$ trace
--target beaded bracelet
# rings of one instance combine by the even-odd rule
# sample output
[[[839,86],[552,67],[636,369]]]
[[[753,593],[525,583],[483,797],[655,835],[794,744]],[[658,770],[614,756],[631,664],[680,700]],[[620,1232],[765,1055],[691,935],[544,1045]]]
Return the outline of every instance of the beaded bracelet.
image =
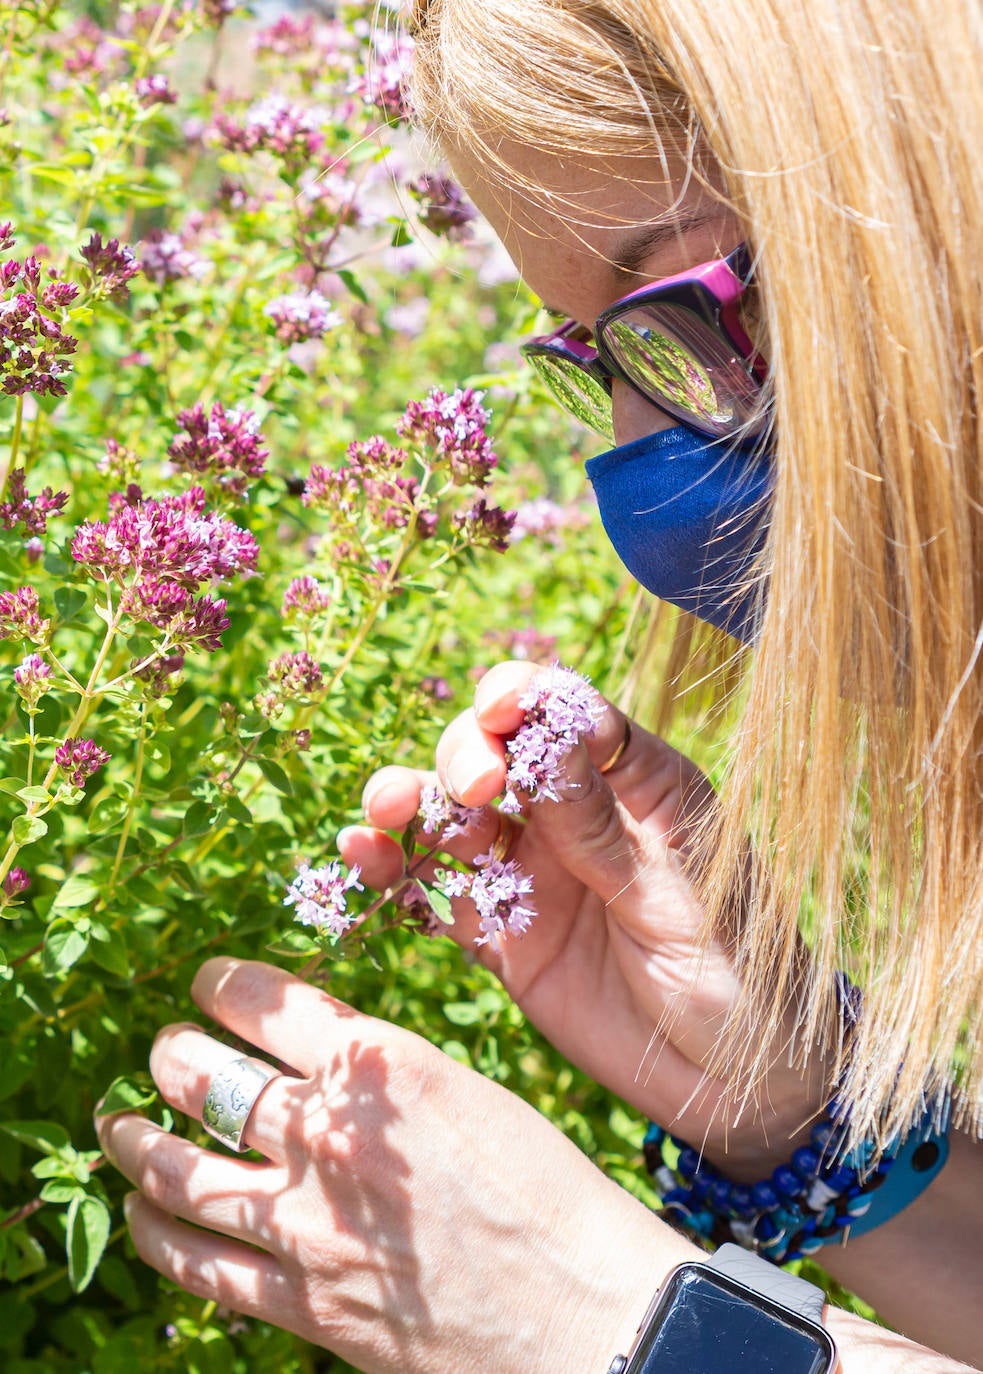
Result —
[[[689,1144],[651,1123],[644,1141],[645,1162],[662,1196],[661,1215],[666,1221],[713,1248],[730,1240],[779,1264],[813,1254],[823,1246],[867,1232],[896,1216],[929,1186],[948,1158],[949,1105],[930,1104],[906,1134],[896,1136],[880,1153],[870,1140],[848,1151],[844,1147],[849,1125],[849,1110],[834,1095],[822,1119],[810,1130],[810,1145],[797,1148],[789,1162],[778,1166],[770,1176],[752,1185],[732,1182],[704,1159]],[[860,994],[843,975],[837,975],[837,994],[846,1027],[854,1026],[860,1014]]]

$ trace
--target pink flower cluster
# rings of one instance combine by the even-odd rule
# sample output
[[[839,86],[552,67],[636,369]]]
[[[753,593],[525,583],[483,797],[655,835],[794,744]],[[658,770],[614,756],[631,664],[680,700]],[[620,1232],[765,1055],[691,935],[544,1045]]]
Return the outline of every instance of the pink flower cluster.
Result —
[[[559,545],[562,541],[562,531],[573,528],[582,528],[591,521],[587,512],[575,506],[562,506],[546,496],[521,503],[517,510],[511,538],[512,544],[530,536],[538,537],[553,545]]]
[[[281,94],[271,94],[256,102],[247,109],[241,123],[226,115],[219,115],[214,122],[214,131],[221,145],[229,150],[250,154],[260,151],[267,151],[289,159],[307,160],[323,146],[324,136],[320,129],[318,116],[312,111],[291,101]]]
[[[368,440],[352,443],[347,450],[348,464],[336,469],[313,465],[305,485],[303,497],[304,504],[328,513],[337,531],[353,530],[360,515],[387,530],[405,529],[414,519],[419,537],[428,538],[436,531],[437,513],[417,506],[421,485],[415,477],[398,475],[408,456],[404,450],[392,447],[379,435]]]
[[[149,107],[159,104],[172,104],[176,102],[177,96],[170,86],[168,78],[165,74],[155,74],[145,77],[138,77],[134,84],[134,91],[141,104],[145,107]]]
[[[377,30],[373,35],[372,45],[366,57],[366,69],[363,77],[356,84],[356,93],[369,104],[373,105],[392,122],[410,118],[410,108],[407,95],[407,83],[414,47],[412,40],[402,31]]]
[[[471,808],[461,805],[448,796],[437,784],[426,784],[421,791],[417,820],[417,824],[421,833],[427,835],[440,832],[442,840],[467,835],[482,815],[481,809]]]
[[[119,300],[124,298],[129,294],[128,281],[140,271],[140,266],[132,249],[120,243],[115,237],[104,244],[99,232],[93,232],[88,241],[79,251],[89,270],[94,291],[99,295]]]
[[[322,294],[314,290],[307,292],[297,292],[283,295],[269,302],[262,312],[273,321],[277,338],[288,345],[320,337],[343,322],[341,315]]]
[[[0,503],[0,525],[7,530],[22,529],[26,536],[40,536],[46,533],[48,518],[63,509],[70,497],[67,492],[54,493],[50,487],[45,487],[38,496],[31,498],[27,493],[24,469],[16,468],[10,473],[7,499]]]
[[[354,919],[347,909],[347,893],[352,890],[363,891],[358,865],[345,874],[336,860],[314,870],[306,863],[301,865],[284,898],[284,904],[295,906],[294,918],[302,924],[342,935],[351,927]]]
[[[4,897],[8,899],[14,899],[28,890],[31,884],[31,879],[27,871],[20,867],[12,867],[7,874],[3,881],[2,890]]]
[[[439,389],[433,389],[424,400],[410,403],[397,425],[397,433],[410,444],[426,448],[437,460],[438,466],[445,466],[457,484],[471,484],[480,488],[486,484],[498,461],[486,428],[492,415],[482,406],[483,393],[469,388],[448,394]]]
[[[308,624],[319,615],[326,611],[331,605],[331,594],[315,577],[305,575],[292,580],[286,589],[281,606],[281,616],[286,620],[292,620],[302,624]]]
[[[420,206],[420,219],[424,226],[435,234],[445,236],[451,241],[466,242],[473,237],[472,223],[477,217],[477,211],[467,199],[461,187],[452,179],[445,174],[437,172],[424,174],[414,181],[408,182],[408,189]]]
[[[122,497],[115,497],[109,521],[86,521],[78,530],[71,546],[74,559],[88,567],[98,580],[109,579],[134,584],[137,579],[153,577],[194,591],[204,584],[256,569],[259,551],[255,538],[221,515],[205,510],[205,493],[198,486],[182,494],[145,499],[135,486]]]
[[[546,798],[560,800],[556,788],[566,756],[579,740],[593,736],[603,709],[596,693],[585,678],[571,669],[557,664],[536,676],[519,703],[525,715],[523,723],[506,745],[507,762],[506,789],[501,810],[514,813],[521,810],[520,792],[533,802]]]
[[[40,616],[38,593],[34,587],[24,586],[12,592],[0,592],[0,639],[9,638],[15,640],[26,639],[42,646],[47,644],[50,638],[50,620]]]
[[[140,267],[146,276],[159,286],[187,278],[200,279],[210,271],[210,263],[195,251],[184,235],[172,231],[154,230],[140,244]]]
[[[452,526],[464,535],[469,544],[486,547],[499,552],[505,552],[510,544],[512,531],[516,516],[515,511],[507,511],[500,507],[489,505],[485,497],[481,495],[468,510],[457,513],[452,519]]]
[[[50,665],[37,653],[32,653],[26,657],[14,671],[13,675],[17,691],[29,709],[33,709],[42,695],[50,689],[52,672]]]
[[[55,751],[54,761],[74,787],[82,787],[91,776],[109,761],[111,755],[96,744],[94,740],[68,737]]]
[[[318,662],[306,651],[283,653],[269,663],[268,668],[269,679],[282,699],[307,698],[318,692],[324,684],[322,671]]]
[[[135,586],[125,589],[120,603],[123,612],[135,620],[167,631],[171,647],[177,649],[201,648],[213,653],[222,647],[221,636],[229,625],[226,600],[205,595],[195,598],[191,591],[177,583],[151,576],[141,579]]]
[[[502,861],[487,853],[475,857],[475,872],[452,871],[445,874],[441,886],[446,896],[453,898],[469,897],[478,912],[481,933],[474,942],[479,945],[490,944],[496,950],[501,949],[501,940],[507,935],[521,936],[528,930],[537,913],[527,900],[533,892],[532,880],[515,860]]]
[[[217,401],[208,414],[201,403],[179,412],[177,419],[184,431],[168,447],[168,455],[176,466],[190,472],[216,474],[224,487],[240,495],[245,489],[249,479],[263,475],[268,450],[264,448],[258,420],[253,412],[237,409],[227,410]]]
[[[42,285],[41,265],[37,257],[30,256],[21,263],[13,259],[0,265],[0,390],[10,395],[34,394],[61,396],[67,394],[63,378],[72,368],[66,360],[77,350],[78,340],[65,331],[65,312],[79,294],[79,287],[72,283],[50,279]],[[11,224],[0,225],[0,251],[10,248],[14,241]]]

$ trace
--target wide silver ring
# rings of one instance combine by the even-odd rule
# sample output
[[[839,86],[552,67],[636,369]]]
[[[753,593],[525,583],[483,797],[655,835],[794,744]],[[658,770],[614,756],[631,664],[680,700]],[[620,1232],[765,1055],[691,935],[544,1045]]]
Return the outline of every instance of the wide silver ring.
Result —
[[[249,1057],[243,1057],[233,1061],[213,1076],[206,1094],[202,1112],[202,1124],[212,1136],[236,1152],[241,1153],[250,1147],[242,1143],[242,1137],[258,1098],[269,1082],[281,1074],[263,1061]]]

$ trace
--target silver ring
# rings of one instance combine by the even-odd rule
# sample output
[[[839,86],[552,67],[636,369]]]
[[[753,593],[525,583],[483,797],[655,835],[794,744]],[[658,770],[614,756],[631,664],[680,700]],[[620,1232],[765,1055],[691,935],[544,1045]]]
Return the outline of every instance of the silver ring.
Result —
[[[233,1061],[213,1076],[206,1094],[202,1111],[202,1125],[213,1137],[239,1154],[250,1148],[242,1143],[242,1137],[254,1107],[263,1090],[272,1079],[281,1076],[278,1071],[262,1061],[249,1057],[243,1057]]]

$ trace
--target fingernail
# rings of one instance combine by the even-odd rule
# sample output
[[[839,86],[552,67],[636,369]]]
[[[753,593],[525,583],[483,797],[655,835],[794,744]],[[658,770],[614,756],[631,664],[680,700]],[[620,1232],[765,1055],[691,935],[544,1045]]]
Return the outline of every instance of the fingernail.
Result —
[[[336,844],[340,850],[344,845],[349,837],[360,828],[356,826],[348,826],[339,831],[336,837]]]
[[[373,802],[384,789],[385,784],[372,779],[367,784],[363,790],[361,801],[363,813],[367,813]]]
[[[492,771],[486,766],[476,765],[474,761],[464,757],[457,757],[450,762],[447,771],[447,781],[451,794],[459,801],[463,801],[466,794],[482,781],[491,777]]]

